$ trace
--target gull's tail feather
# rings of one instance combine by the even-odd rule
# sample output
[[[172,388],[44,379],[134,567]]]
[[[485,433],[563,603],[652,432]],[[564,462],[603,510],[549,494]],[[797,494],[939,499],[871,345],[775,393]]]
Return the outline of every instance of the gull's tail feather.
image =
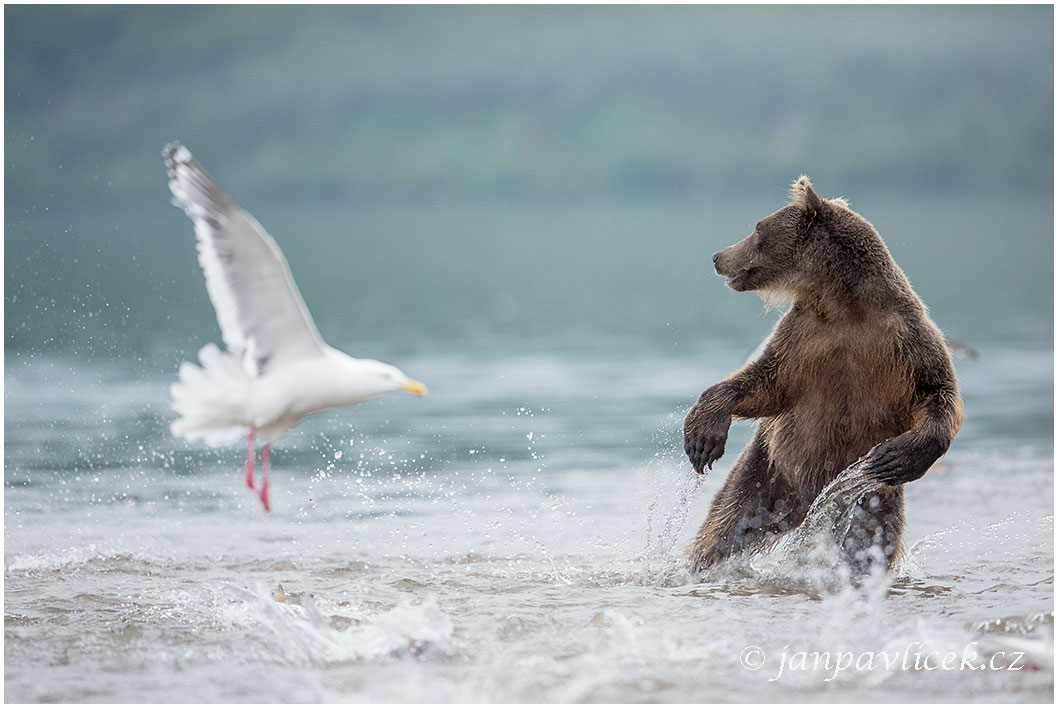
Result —
[[[203,439],[210,446],[218,446],[230,443],[249,431],[249,425],[244,420],[245,404],[251,380],[237,359],[228,353],[221,352],[215,344],[208,344],[200,350],[198,356],[201,366],[184,361],[179,368],[179,381],[171,386],[172,407],[181,417],[171,423],[171,431],[174,435],[191,440]]]

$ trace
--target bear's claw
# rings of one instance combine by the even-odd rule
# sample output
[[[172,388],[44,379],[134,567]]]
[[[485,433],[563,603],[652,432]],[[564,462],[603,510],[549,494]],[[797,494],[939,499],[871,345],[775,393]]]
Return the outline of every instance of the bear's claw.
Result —
[[[714,412],[710,413],[700,400],[689,412],[684,423],[684,449],[695,471],[701,474],[724,454],[730,420],[730,416],[718,415]]]
[[[899,485],[919,479],[944,452],[944,446],[938,442],[912,434],[903,434],[880,445],[874,455],[867,470],[867,476],[889,485]]]
[[[695,471],[701,475],[707,467],[711,470],[711,465],[723,455],[726,443],[726,436],[708,435],[695,436],[689,435],[685,438],[685,451]]]

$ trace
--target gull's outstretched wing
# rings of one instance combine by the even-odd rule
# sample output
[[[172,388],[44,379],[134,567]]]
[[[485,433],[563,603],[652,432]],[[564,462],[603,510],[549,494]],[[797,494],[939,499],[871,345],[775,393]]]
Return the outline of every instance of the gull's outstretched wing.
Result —
[[[199,260],[205,275],[208,293],[214,306],[224,342],[228,350],[240,358],[247,372],[255,377],[280,363],[321,353],[324,344],[293,280],[284,256],[273,239],[250,214],[233,201],[182,145],[173,142],[163,150],[174,201],[192,219],[197,239]]]

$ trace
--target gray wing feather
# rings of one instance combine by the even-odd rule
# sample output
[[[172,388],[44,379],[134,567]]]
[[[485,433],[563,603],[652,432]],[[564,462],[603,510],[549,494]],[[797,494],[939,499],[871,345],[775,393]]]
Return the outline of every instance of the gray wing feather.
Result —
[[[275,241],[252,216],[233,201],[182,145],[174,142],[163,150],[175,206],[181,207],[194,223],[200,263],[205,274],[207,290],[214,306],[224,342],[228,350],[240,358],[247,372],[256,376],[283,362],[319,354],[324,344],[293,280],[287,262]]]

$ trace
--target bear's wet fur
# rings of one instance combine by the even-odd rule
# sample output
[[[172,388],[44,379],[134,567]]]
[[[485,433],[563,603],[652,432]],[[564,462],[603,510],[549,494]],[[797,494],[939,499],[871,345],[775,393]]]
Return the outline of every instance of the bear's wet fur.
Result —
[[[699,572],[742,550],[757,547],[798,526],[815,497],[834,477],[877,445],[865,473],[882,483],[878,493],[861,501],[854,527],[839,543],[854,572],[866,571],[869,548],[880,545],[889,568],[900,555],[904,520],[903,484],[921,477],[947,449],[962,423],[963,408],[950,356],[943,337],[874,228],[840,199],[820,199],[805,175],[792,184],[790,204],[758,222],[748,238],[713,255],[716,270],[735,291],[755,290],[768,302],[790,302],[759,357],[704,392],[685,418],[685,451],[699,474],[722,456],[732,419],[759,419],[756,433],[733,467],[689,549],[693,569]]]

